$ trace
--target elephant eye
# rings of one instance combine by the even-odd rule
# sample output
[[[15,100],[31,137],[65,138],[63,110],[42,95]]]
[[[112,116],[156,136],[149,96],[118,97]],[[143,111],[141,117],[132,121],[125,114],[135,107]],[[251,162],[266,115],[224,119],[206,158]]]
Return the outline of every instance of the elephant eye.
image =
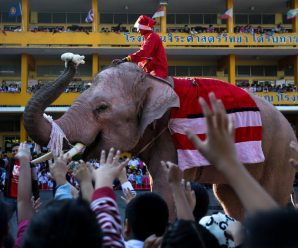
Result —
[[[108,105],[104,104],[102,104],[96,108],[96,112],[99,113],[101,113],[105,111],[108,107]]]

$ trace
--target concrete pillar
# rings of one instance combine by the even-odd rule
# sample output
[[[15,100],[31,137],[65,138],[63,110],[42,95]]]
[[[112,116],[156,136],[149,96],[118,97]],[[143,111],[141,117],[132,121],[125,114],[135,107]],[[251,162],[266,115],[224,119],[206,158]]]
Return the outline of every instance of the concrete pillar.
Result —
[[[227,32],[229,33],[233,33],[234,31],[234,9],[233,0],[226,0],[226,6],[227,10],[231,8],[233,8],[233,16],[228,18],[227,21]]]
[[[229,56],[228,54],[228,80],[230,83],[235,85],[236,83],[236,56],[234,54],[230,54]]]
[[[92,0],[92,8],[94,15],[94,17],[92,25],[92,32],[98,32],[99,18],[98,4],[98,0]]]

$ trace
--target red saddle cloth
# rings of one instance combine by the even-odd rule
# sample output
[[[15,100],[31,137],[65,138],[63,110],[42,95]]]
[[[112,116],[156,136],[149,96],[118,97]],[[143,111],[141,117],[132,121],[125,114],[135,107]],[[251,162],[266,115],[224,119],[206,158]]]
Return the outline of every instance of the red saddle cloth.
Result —
[[[189,129],[198,135],[201,139],[205,140],[207,129],[205,119],[203,115],[202,110],[198,102],[198,98],[203,97],[209,105],[208,93],[214,92],[215,96],[222,101],[228,114],[232,119],[235,129],[235,142],[238,158],[243,163],[259,163],[264,161],[264,155],[262,149],[262,123],[259,109],[254,101],[248,93],[244,90],[221,80],[208,78],[200,78],[186,79],[174,78],[174,88],[180,99],[180,108],[172,108],[169,125],[172,135],[173,141],[177,150],[179,167],[183,170],[194,167],[210,165],[208,161],[196,150],[186,136],[184,130]]]

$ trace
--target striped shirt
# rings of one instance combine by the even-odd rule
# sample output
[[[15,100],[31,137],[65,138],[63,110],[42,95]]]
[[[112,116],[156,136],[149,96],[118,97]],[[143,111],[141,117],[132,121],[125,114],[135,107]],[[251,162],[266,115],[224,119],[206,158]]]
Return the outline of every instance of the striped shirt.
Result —
[[[118,208],[116,201],[116,196],[112,189],[108,187],[104,187],[98,189],[94,192],[92,197],[92,201],[90,205],[91,209],[96,213],[97,220],[102,230],[103,236],[103,242],[102,247],[125,247],[124,241],[122,237],[122,229],[121,220]]]

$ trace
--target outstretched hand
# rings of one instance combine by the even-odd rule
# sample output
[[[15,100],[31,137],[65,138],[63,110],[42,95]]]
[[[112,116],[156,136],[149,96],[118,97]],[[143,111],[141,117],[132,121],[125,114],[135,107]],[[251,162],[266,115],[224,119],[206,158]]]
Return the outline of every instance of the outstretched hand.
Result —
[[[226,164],[233,164],[238,161],[236,153],[236,149],[234,143],[234,131],[233,126],[231,121],[228,117],[226,113],[225,109],[221,100],[216,99],[214,93],[210,93],[209,98],[211,105],[211,109],[203,98],[199,98],[199,102],[202,108],[207,124],[207,136],[206,140],[202,140],[190,130],[185,130],[188,137],[194,145],[197,150],[202,153],[202,154],[211,164],[216,165],[218,169],[224,169],[226,168],[221,168],[223,163]]]
[[[79,182],[79,183],[86,182],[92,182],[92,176],[91,171],[92,173],[92,168],[90,164],[88,163],[86,163],[82,160],[80,160],[78,164],[78,166],[76,166],[73,172],[75,177]]]
[[[120,151],[118,150],[115,155],[115,149],[111,148],[106,159],[106,152],[103,150],[101,153],[100,163],[100,167],[93,172],[94,177],[95,181],[95,187],[96,189],[102,187],[112,187],[113,182],[115,178],[118,178],[123,168],[127,165],[127,161],[120,163],[119,164]]]
[[[20,160],[25,160],[30,161],[31,159],[31,153],[29,148],[26,142],[21,142],[23,143],[20,143],[18,151],[15,157]]]
[[[162,161],[161,162],[162,167],[164,171],[164,172],[167,176],[168,183],[171,185],[180,185],[180,183],[182,179],[182,172],[177,165],[169,161],[166,162]]]
[[[50,171],[50,172],[54,180],[56,181],[57,185],[62,185],[66,183],[66,174],[68,170],[68,169],[67,165],[68,157],[65,158],[62,153],[61,156],[56,158],[55,159],[54,163],[49,165]]]

